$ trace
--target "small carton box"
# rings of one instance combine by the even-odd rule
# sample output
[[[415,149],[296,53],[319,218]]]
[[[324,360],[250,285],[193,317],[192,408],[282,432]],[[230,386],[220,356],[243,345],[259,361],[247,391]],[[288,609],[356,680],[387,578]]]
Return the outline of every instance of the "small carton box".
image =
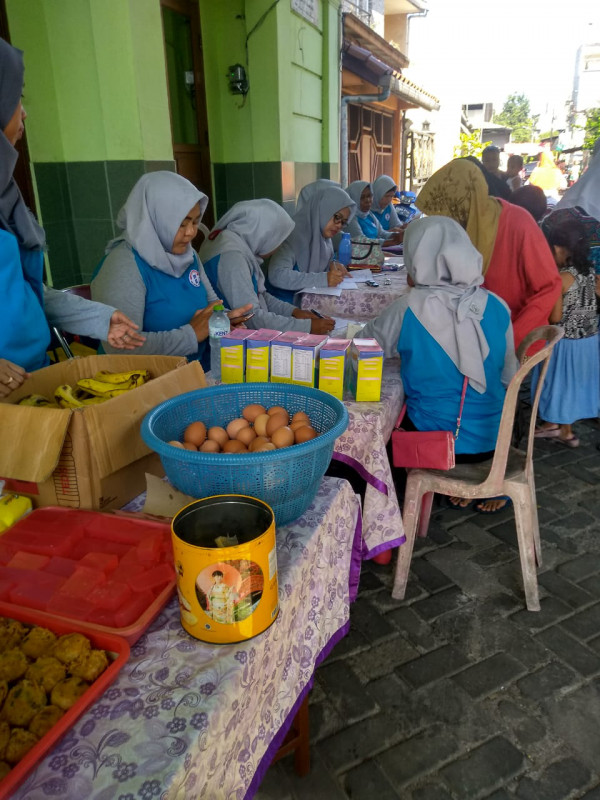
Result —
[[[346,384],[348,360],[347,355],[351,343],[350,339],[337,339],[329,338],[322,347],[320,351],[319,368],[319,381],[318,388],[342,400]]]
[[[205,376],[199,362],[178,357],[130,355],[101,355],[69,360],[35,371],[24,385],[0,404],[0,477],[7,480],[6,489],[30,496],[35,507],[52,505],[91,509],[119,508],[142,492],[146,487],[145,473],[164,475],[160,459],[144,443],[140,434],[141,422],[146,413],[167,399],[206,386]],[[65,384],[75,385],[79,379],[93,377],[98,371],[123,372],[146,368],[152,377],[146,384],[99,404],[73,409],[23,406],[15,403],[27,395],[38,394],[53,398],[56,387]]]
[[[274,383],[292,383],[292,344],[307,334],[297,331],[286,331],[274,339],[271,343],[271,374],[270,381]]]
[[[265,329],[259,329],[251,332],[251,334],[246,340],[246,382],[268,382],[270,371],[270,350],[271,342],[282,333],[280,331]]]
[[[352,390],[356,401],[380,401],[383,363],[383,349],[375,339],[354,339],[352,346],[352,370],[351,374]]]
[[[293,352],[292,361],[292,383],[295,384],[309,387],[313,387],[317,386],[318,378],[318,372],[319,354],[322,347],[328,338],[326,335],[312,334],[305,334],[292,345]]]
[[[244,383],[246,353],[245,340],[254,332],[244,328],[239,328],[233,330],[221,338],[221,383]]]

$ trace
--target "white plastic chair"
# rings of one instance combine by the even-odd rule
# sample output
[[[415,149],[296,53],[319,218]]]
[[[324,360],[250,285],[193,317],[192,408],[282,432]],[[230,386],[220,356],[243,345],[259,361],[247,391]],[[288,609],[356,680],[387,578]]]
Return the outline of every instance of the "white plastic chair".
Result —
[[[434,493],[471,499],[484,499],[507,495],[513,501],[519,550],[527,608],[531,611],[540,611],[537,581],[536,564],[541,566],[541,550],[532,458],[536,418],[540,395],[553,348],[565,332],[559,327],[548,325],[536,329],[526,336],[519,348],[518,354],[521,365],[507,388],[494,455],[491,461],[471,464],[457,464],[453,469],[445,471],[437,470],[409,469],[403,511],[403,518],[406,541],[399,549],[392,596],[396,599],[404,598],[414,543],[416,535],[426,536]],[[543,363],[532,407],[526,452],[511,446],[511,437],[519,391],[524,379],[536,365]],[[532,356],[524,358],[528,350],[537,340],[545,340],[545,346]]]

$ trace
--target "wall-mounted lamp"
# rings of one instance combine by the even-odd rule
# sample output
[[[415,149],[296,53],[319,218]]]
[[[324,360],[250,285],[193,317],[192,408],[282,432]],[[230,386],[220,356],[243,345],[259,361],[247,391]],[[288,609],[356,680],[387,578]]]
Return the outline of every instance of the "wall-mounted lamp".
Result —
[[[229,67],[229,71],[227,76],[229,81],[229,87],[232,94],[237,94],[246,95],[249,89],[249,85],[244,67],[239,63]]]

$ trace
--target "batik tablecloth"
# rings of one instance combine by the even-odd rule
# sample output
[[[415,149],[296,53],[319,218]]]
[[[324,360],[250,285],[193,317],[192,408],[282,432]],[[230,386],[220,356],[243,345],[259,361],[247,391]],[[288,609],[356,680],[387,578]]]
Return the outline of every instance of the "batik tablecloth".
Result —
[[[393,302],[408,291],[405,271],[374,273],[374,280],[379,283],[379,287],[369,287],[362,283],[358,284],[358,289],[343,290],[339,297],[308,292],[300,295],[301,309],[313,309],[324,315],[336,318],[342,318],[366,322],[376,317]],[[384,285],[385,276],[390,277],[390,285]]]
[[[393,359],[384,363],[381,398],[380,402],[367,402],[345,401],[349,416],[349,424],[345,433],[335,441],[333,457],[353,467],[367,482],[363,508],[362,531],[363,535],[362,558],[372,558],[384,551],[400,545],[405,541],[403,525],[386,448],[387,443],[404,401],[404,392],[399,371],[399,360]]]
[[[191,638],[180,625],[178,604],[174,599],[132,648],[132,656],[113,685],[96,702],[13,795],[20,800],[39,800],[51,797],[74,800],[241,800],[253,796],[312,682],[315,667],[346,632],[349,622],[349,604],[355,594],[360,566],[360,519],[357,499],[347,481],[325,477],[313,504],[301,518],[277,531],[280,614],[269,630],[242,644],[208,645]]]

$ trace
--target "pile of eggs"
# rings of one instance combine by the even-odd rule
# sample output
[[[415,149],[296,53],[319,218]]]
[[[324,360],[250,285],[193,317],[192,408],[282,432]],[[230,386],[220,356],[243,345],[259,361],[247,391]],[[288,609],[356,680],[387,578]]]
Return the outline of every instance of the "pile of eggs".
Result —
[[[171,446],[207,453],[251,453],[275,450],[306,442],[318,436],[317,431],[312,427],[310,419],[304,411],[297,412],[290,417],[289,412],[281,406],[274,406],[268,409],[259,404],[251,404],[242,409],[242,416],[231,420],[226,427],[214,426],[209,428],[201,421],[193,422],[185,429],[182,442],[175,440],[168,442]]]

